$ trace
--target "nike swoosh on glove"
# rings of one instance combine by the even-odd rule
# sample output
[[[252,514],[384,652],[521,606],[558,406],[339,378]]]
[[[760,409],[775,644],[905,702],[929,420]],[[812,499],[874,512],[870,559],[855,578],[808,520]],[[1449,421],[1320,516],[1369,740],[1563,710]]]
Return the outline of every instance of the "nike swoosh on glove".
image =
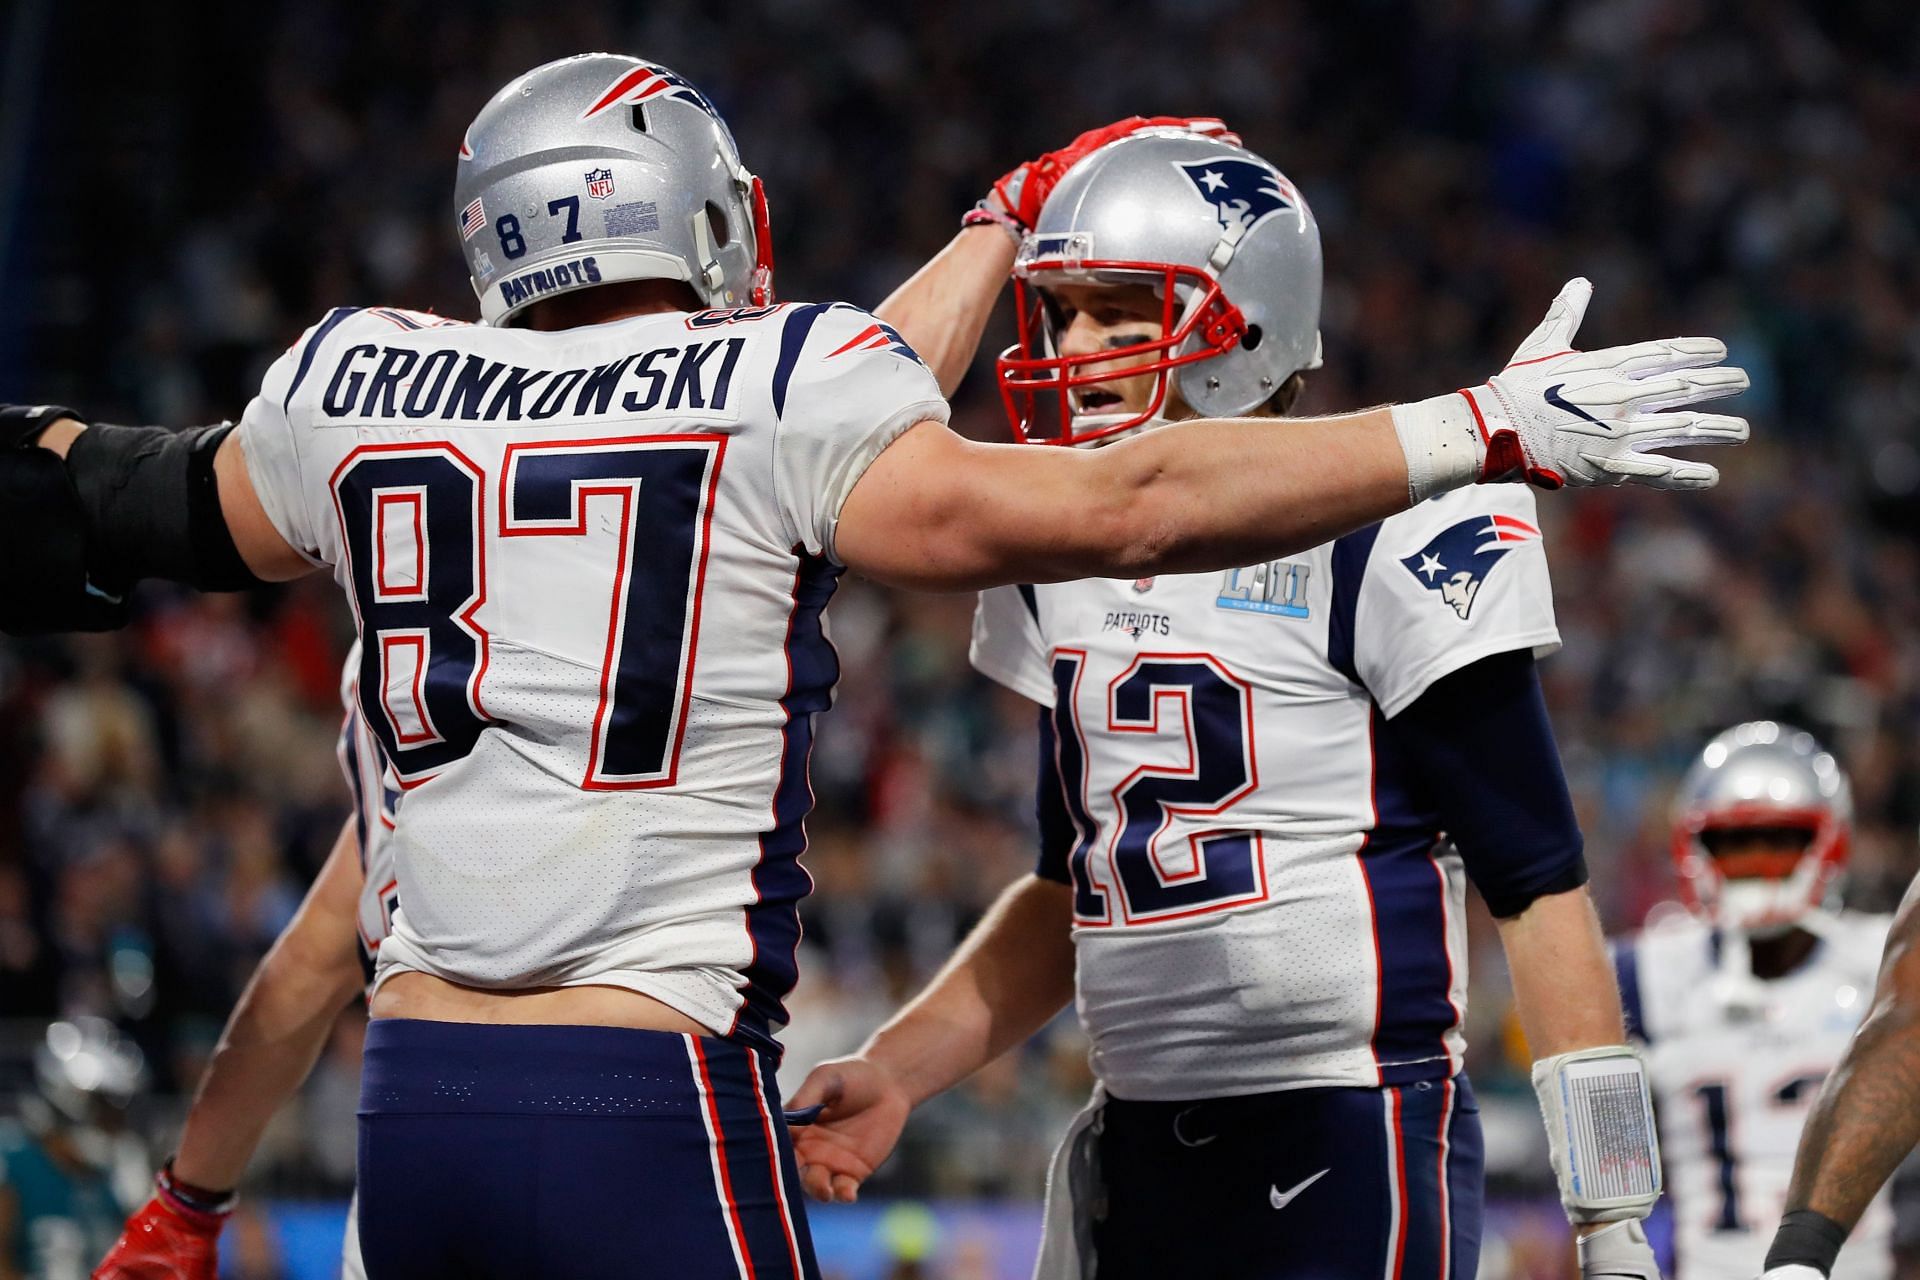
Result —
[[[1544,319],[1520,346],[1507,366],[1481,385],[1392,410],[1408,455],[1410,482],[1416,500],[1465,482],[1469,464],[1473,482],[1524,480],[1544,488],[1635,483],[1663,489],[1705,489],[1718,482],[1718,470],[1709,465],[1662,452],[1680,446],[1741,443],[1750,431],[1743,417],[1694,410],[1690,406],[1743,392],[1750,383],[1744,370],[1725,365],[1725,344],[1711,337],[1680,337],[1589,351],[1575,350],[1572,344],[1593,292],[1590,281],[1577,277],[1565,284]]]

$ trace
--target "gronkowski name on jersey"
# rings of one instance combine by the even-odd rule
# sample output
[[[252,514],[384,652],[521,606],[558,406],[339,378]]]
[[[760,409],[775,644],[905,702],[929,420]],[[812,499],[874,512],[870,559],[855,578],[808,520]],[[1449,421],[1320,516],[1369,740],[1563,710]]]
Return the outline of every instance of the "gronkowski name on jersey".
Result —
[[[359,712],[404,794],[391,840],[398,901],[377,976],[415,969],[475,987],[621,984],[768,1050],[794,978],[798,902],[811,886],[800,866],[812,713],[826,708],[838,666],[820,619],[841,569],[831,554],[840,505],[873,457],[911,425],[948,416],[933,377],[897,334],[849,305],[790,305],[719,312],[655,314],[561,333],[469,326],[387,309],[333,311],[272,367],[239,428],[255,490],[281,536],[336,577],[353,606],[364,651],[357,676]]]
[[[1641,1039],[1656,1103],[1668,1193],[1673,1208],[1676,1275],[1684,1280],[1758,1275],[1782,1211],[1801,1132],[1823,1079],[1837,1063],[1869,1006],[1890,917],[1842,913],[1801,967],[1779,979],[1735,981],[1723,964],[1721,935],[1691,915],[1677,913],[1614,947],[1630,1032]],[[1894,1218],[1884,1190],[1855,1229],[1832,1274],[1836,1280],[1883,1280],[1893,1274],[1889,1242]]]
[[[1463,872],[1457,855],[1438,846],[1438,817],[1413,800],[1405,763],[1376,748],[1376,730],[1442,677],[1492,654],[1557,647],[1548,574],[1530,491],[1516,485],[1462,489],[1290,559],[1217,573],[995,589],[982,594],[975,620],[972,661],[982,672],[1052,710],[1052,729],[1075,845],[1041,873],[1073,884],[1079,1006],[1102,1082],[1122,1098],[1175,1099],[1319,1086],[1366,1086],[1445,1078],[1460,1069],[1466,976]]]

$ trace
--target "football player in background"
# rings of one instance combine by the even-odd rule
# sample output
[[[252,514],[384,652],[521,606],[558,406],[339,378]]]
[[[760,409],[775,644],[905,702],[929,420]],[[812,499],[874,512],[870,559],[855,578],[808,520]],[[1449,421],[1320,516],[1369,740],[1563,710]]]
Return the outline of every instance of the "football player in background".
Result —
[[[1025,1039],[1076,996],[1100,1089],[1056,1157],[1038,1277],[1473,1275],[1479,1255],[1483,1161],[1477,1108],[1464,1070],[1465,882],[1472,879],[1500,924],[1562,1188],[1588,1276],[1657,1276],[1640,1224],[1660,1188],[1650,1110],[1586,884],[1581,840],[1533,664],[1559,643],[1532,492],[1484,489],[1453,492],[1314,548],[1210,573],[1122,577],[993,589],[980,596],[971,657],[982,672],[1040,705],[1039,869],[1006,892],[931,986],[851,1058],[820,1066],[794,1100],[826,1109],[796,1140],[807,1186],[821,1198],[848,1199],[892,1148],[910,1109]],[[989,300],[1012,267],[1021,340],[998,364],[1016,436],[1039,445],[1103,445],[1198,415],[1284,414],[1317,361],[1322,262],[1309,205],[1275,167],[1229,138],[1147,129],[1098,149],[1064,176],[1029,224],[1002,183],[984,208],[1017,235],[947,253],[879,309],[956,380],[971,354],[952,324],[968,289]],[[1569,347],[1589,295],[1578,281],[1508,366],[1521,369]],[[1591,1126],[1596,1089],[1628,1123]],[[1603,1181],[1572,1176],[1596,1164],[1613,1170]]]
[[[342,1009],[367,987],[396,902],[390,842],[399,788],[361,714],[357,693],[361,656],[357,643],[346,658],[341,681],[346,710],[337,753],[354,805],[329,856],[293,918],[260,962],[230,1016],[200,1081],[174,1154],[156,1175],[154,1194],[128,1221],[113,1248],[93,1273],[94,1280],[215,1280],[218,1240],[236,1200],[235,1190],[273,1114],[293,1097],[314,1066]],[[349,1212],[343,1262],[345,1280],[361,1280],[356,1205]]]
[[[111,1239],[131,1198],[124,1189],[144,1176],[145,1149],[126,1126],[127,1108],[146,1086],[147,1072],[140,1049],[103,1018],[82,1017],[51,1023],[34,1054],[34,1089],[18,1099],[19,1122],[0,1123],[0,1280],[80,1280]]]
[[[1828,908],[1847,860],[1852,832],[1849,782],[1834,757],[1805,732],[1768,720],[1737,725],[1710,740],[1680,786],[1674,807],[1673,851],[1688,913],[1670,916],[1616,947],[1616,962],[1630,1030],[1642,1043],[1655,1097],[1673,1211],[1676,1273],[1683,1280],[1749,1275],[1760,1269],[1767,1245],[1765,1228],[1777,1220],[1787,1195],[1795,1146],[1821,1083],[1838,1061],[1864,1015],[1889,919]],[[1870,1204],[1839,1277],[1882,1280],[1894,1275],[1892,1211],[1884,1194]]]
[[[192,432],[92,426],[55,407],[13,410],[1,476],[32,553],[0,558],[0,621],[32,628],[115,624],[125,583],[152,575],[225,590],[331,569],[349,596],[363,644],[361,707],[405,793],[392,839],[402,905],[381,948],[364,1059],[359,1172],[361,1252],[373,1279],[505,1276],[660,1276],[817,1275],[772,1071],[794,970],[811,726],[839,674],[820,616],[845,567],[902,587],[956,590],[1102,574],[1128,578],[1270,561],[1479,480],[1706,488],[1717,473],[1660,449],[1745,438],[1744,420],[1685,407],[1745,389],[1716,339],[1672,339],[1594,352],[1568,349],[1587,286],[1569,285],[1537,333],[1540,355],[1462,393],[1287,426],[1219,419],[1148,434],[1096,451],[977,445],[950,431],[938,383],[894,329],[850,305],[774,305],[765,199],[710,102],[677,74],[633,58],[587,54],[534,69],[497,92],[467,130],[452,207],[485,324],[378,307],[332,311],[273,365],[237,428]]]

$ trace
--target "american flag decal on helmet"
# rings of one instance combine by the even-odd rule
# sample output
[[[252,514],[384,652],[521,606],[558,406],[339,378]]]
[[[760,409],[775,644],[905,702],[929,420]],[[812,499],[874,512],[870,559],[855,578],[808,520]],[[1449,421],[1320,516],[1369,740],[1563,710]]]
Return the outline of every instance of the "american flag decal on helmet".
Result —
[[[604,90],[579,117],[583,122],[617,106],[637,104],[662,95],[694,104],[718,122],[719,114],[705,96],[686,79],[662,67],[643,64],[623,74]]]
[[[461,217],[461,233],[463,241],[470,239],[486,225],[482,199],[476,198],[463,209]]]
[[[1505,554],[1521,544],[1540,540],[1538,528],[1516,517],[1499,514],[1459,521],[1437,534],[1420,550],[1400,560],[1403,565],[1425,588],[1437,592],[1463,622],[1467,620],[1485,578]]]

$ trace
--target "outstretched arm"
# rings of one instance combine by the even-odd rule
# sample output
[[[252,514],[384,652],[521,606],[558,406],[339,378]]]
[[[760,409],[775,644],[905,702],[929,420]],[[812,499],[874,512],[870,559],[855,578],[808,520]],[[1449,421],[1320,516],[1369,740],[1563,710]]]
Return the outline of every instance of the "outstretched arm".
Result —
[[[807,1191],[819,1200],[854,1201],[860,1185],[890,1154],[912,1108],[963,1079],[1039,1030],[1072,998],[1074,986],[1071,887],[1033,875],[1006,890],[928,987],[850,1057],[824,1063],[808,1075],[791,1106],[826,1105],[817,1123],[794,1129],[795,1152]]]
[[[1096,450],[973,444],[934,424],[922,423],[885,448],[855,483],[840,512],[835,552],[843,562],[894,585],[935,590],[968,589],[998,584],[1209,570],[1293,554],[1468,482],[1523,476],[1544,488],[1634,482],[1669,488],[1705,488],[1718,480],[1713,468],[1656,452],[1675,445],[1737,442],[1747,435],[1744,419],[1675,409],[1745,390],[1745,373],[1719,365],[1726,348],[1713,338],[1672,339],[1586,353],[1570,349],[1592,287],[1578,279],[1565,287],[1547,316],[1501,373],[1477,387],[1420,402],[1327,419],[1205,421],[1166,427]]]
[[[1824,1236],[1834,1251],[1862,1216],[1870,1201],[1920,1140],[1920,879],[1915,880],[1901,905],[1889,937],[1871,1010],[1835,1070],[1828,1076],[1803,1131],[1785,1207],[1788,1213],[1768,1257],[1769,1266],[1808,1264],[1824,1274],[1831,1268],[1832,1254],[1820,1247]]]

